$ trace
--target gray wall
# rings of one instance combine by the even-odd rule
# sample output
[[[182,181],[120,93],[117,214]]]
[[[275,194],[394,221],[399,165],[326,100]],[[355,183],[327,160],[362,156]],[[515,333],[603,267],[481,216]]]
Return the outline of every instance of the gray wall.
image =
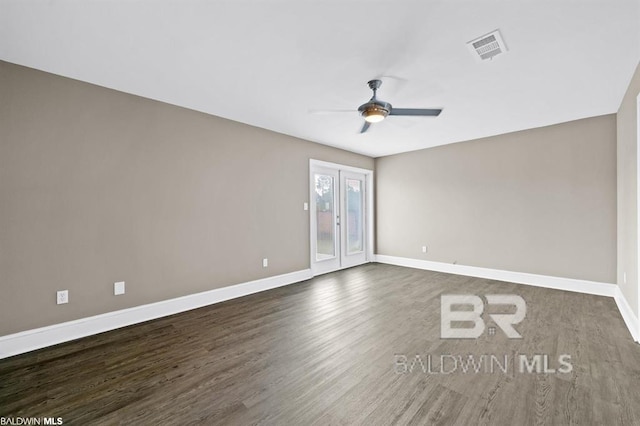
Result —
[[[640,91],[640,64],[633,77],[617,114],[617,149],[618,203],[618,257],[617,280],[622,292],[636,315],[638,315],[638,248],[637,175],[638,154],[637,149],[638,134],[637,123],[638,118],[637,105],[637,98]],[[625,272],[627,277],[625,284],[624,279]]]
[[[308,199],[308,159],[313,158],[372,169],[375,161],[366,157],[188,110],[6,63],[0,61],[0,289],[0,336],[15,332],[284,273],[309,268],[309,218],[302,206]],[[61,289],[70,289],[70,304],[56,306],[55,291]],[[113,282],[121,280],[127,282],[127,295],[113,297]],[[262,257],[269,257],[269,268],[262,269]]]
[[[616,115],[607,115],[541,128],[376,159],[377,191],[377,253],[395,256],[529,273],[613,283],[616,278]],[[421,254],[421,245],[428,245],[428,254]]]

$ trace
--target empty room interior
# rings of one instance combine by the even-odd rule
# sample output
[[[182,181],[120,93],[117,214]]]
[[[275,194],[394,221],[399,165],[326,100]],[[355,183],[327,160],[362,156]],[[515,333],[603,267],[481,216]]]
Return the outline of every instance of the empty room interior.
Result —
[[[51,424],[356,425],[393,424],[492,425],[547,424],[640,425],[640,151],[640,0],[317,1],[240,1],[0,0],[0,425]]]

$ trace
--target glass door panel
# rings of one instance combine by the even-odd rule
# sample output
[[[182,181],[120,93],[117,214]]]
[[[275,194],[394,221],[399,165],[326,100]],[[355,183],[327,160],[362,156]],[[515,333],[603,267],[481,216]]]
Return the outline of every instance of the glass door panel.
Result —
[[[352,179],[346,178],[346,229],[347,251],[348,254],[358,253],[364,251],[363,236],[363,181],[356,179]]]
[[[339,220],[340,216],[339,187],[340,182],[338,170],[318,167],[311,170],[311,247],[312,251],[311,266],[314,274],[322,273],[340,269],[340,245]]]
[[[341,223],[341,245],[342,249],[340,253],[341,263],[342,268],[348,267],[366,263],[367,259],[366,254],[366,227],[365,222],[366,178],[365,174],[347,171],[340,171],[340,183],[342,220]]]
[[[316,223],[316,261],[331,259],[336,257],[336,222],[335,199],[335,180],[332,175],[315,173],[314,176],[315,189]]]

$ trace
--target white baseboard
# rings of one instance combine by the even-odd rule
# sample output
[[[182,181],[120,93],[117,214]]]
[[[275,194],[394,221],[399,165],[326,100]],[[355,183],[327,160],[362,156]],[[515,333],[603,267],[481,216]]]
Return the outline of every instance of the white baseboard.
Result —
[[[508,282],[561,290],[597,295],[603,296],[614,297],[616,293],[617,285],[606,283],[525,273],[453,264],[406,258],[383,255],[376,255],[376,261],[381,263],[460,275],[476,277]]]
[[[312,278],[311,270],[308,269],[220,288],[204,292],[112,312],[53,325],[0,337],[0,359],[88,336],[182,312],[263,291],[303,281]],[[612,284],[548,276],[507,271],[382,255],[375,255],[374,261],[387,264],[503,281],[576,292],[613,297],[629,331],[636,342],[640,341],[640,322],[617,285]]]
[[[53,325],[0,337],[0,359],[88,336],[178,313],[263,291],[303,281],[312,278],[311,270],[307,269],[239,284],[149,304],[134,307]]]
[[[375,255],[376,262],[419,269],[490,279],[521,284],[609,297],[614,298],[623,319],[634,341],[640,342],[640,322],[617,285],[613,284],[541,275],[508,271],[453,264],[383,255]]]
[[[614,297],[616,303],[623,319],[627,327],[633,338],[635,342],[640,342],[640,322],[637,317],[634,313],[619,287],[616,287],[616,293]]]

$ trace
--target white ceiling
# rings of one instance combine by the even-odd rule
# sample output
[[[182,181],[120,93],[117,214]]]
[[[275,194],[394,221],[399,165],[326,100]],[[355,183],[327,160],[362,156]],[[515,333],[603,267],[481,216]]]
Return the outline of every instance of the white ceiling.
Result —
[[[484,0],[462,1],[352,0],[330,1],[292,0],[0,0],[0,59],[181,106],[375,157],[616,112],[640,57],[640,0]],[[366,80],[386,75],[378,97],[398,107],[445,107],[440,117],[391,117],[359,135],[362,120],[354,110],[371,97]],[[477,63],[466,48],[467,41],[499,28],[510,52],[491,61]],[[311,114],[313,109],[353,109],[353,113]]]

